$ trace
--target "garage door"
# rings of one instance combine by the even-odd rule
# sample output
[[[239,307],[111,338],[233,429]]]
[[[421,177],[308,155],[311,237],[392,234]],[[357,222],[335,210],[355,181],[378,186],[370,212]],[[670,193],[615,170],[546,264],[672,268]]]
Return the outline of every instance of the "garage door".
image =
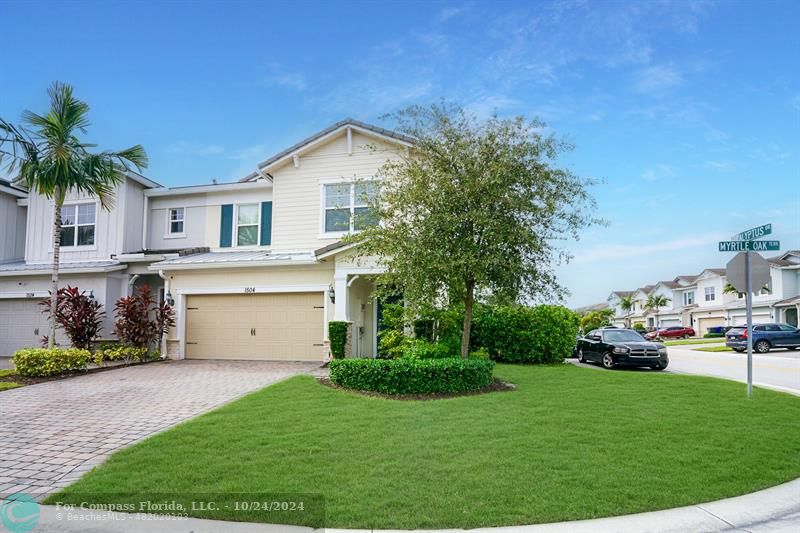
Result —
[[[714,318],[702,318],[698,319],[697,324],[696,332],[700,335],[704,335],[708,332],[708,328],[714,327],[725,326],[725,319],[721,317],[716,317]]]
[[[208,295],[188,296],[186,310],[186,357],[198,359],[299,360],[322,361],[324,356],[323,350],[324,298],[323,293],[282,293],[278,294]]]
[[[28,347],[40,347],[40,338],[48,333],[47,318],[41,313],[40,299],[0,299],[0,356],[10,356],[18,349]]]
[[[770,314],[766,313],[758,314],[754,313],[752,316],[753,324],[757,324],[768,323],[772,322]],[[747,321],[746,319],[746,315],[733,315],[731,325],[737,326],[741,326],[746,325]]]

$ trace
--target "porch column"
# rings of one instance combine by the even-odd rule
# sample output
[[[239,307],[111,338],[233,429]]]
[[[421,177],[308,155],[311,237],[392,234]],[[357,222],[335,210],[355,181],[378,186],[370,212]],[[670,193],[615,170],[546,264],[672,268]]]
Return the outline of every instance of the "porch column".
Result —
[[[334,319],[338,321],[350,321],[349,313],[347,281],[348,277],[347,273],[336,273],[334,277],[335,305]]]

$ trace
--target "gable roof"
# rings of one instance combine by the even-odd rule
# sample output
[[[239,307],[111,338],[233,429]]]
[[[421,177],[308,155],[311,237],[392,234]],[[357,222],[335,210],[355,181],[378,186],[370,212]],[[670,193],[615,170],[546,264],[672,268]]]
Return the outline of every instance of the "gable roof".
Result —
[[[682,286],[678,283],[674,281],[661,281],[656,285],[662,285],[666,287],[671,289],[675,289],[680,287]]]
[[[691,284],[695,282],[699,276],[700,275],[679,275],[674,278],[674,281],[677,282],[680,280],[683,280]]]
[[[257,165],[257,170],[238,181],[249,181],[262,176],[261,172],[289,157],[311,144],[326,138],[331,137],[340,130],[349,127],[367,134],[387,139],[401,144],[406,146],[410,146],[414,144],[414,139],[406,135],[363,122],[350,118],[337,122],[318,132],[306,138],[284,150],[279,152]]]
[[[621,298],[627,297],[633,295],[635,291],[613,291],[610,295],[615,295]]]

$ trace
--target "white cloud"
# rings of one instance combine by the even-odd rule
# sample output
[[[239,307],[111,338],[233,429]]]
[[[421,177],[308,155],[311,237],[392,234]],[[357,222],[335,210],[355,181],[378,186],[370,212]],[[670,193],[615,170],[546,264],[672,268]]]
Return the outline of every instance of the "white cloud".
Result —
[[[667,177],[671,177],[675,175],[673,167],[667,164],[659,164],[646,169],[639,175],[642,179],[648,182],[654,182]]]
[[[634,87],[636,91],[645,94],[658,95],[683,84],[685,80],[681,73],[673,66],[662,66],[651,66],[640,70],[637,75]]]

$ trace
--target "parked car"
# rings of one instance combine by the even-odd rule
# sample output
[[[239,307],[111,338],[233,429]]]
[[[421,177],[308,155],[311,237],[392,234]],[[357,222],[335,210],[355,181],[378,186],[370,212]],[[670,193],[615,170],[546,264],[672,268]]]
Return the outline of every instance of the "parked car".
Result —
[[[649,367],[655,370],[662,370],[667,368],[669,361],[666,347],[660,343],[647,341],[635,330],[619,328],[615,329],[598,329],[590,332],[579,340],[577,344],[579,362],[598,362],[608,369],[618,366]]]
[[[752,344],[754,351],[761,353],[767,353],[774,348],[786,348],[790,350],[794,350],[800,347],[800,328],[785,324],[772,323],[770,324],[761,324],[753,325],[752,332],[753,335]],[[726,345],[736,351],[741,352],[745,351],[747,347],[747,330],[746,326],[738,326],[730,329],[726,334]]]
[[[645,339],[651,340],[661,338],[685,338],[694,337],[696,334],[694,329],[690,327],[676,326],[669,327],[663,327],[645,334]]]

